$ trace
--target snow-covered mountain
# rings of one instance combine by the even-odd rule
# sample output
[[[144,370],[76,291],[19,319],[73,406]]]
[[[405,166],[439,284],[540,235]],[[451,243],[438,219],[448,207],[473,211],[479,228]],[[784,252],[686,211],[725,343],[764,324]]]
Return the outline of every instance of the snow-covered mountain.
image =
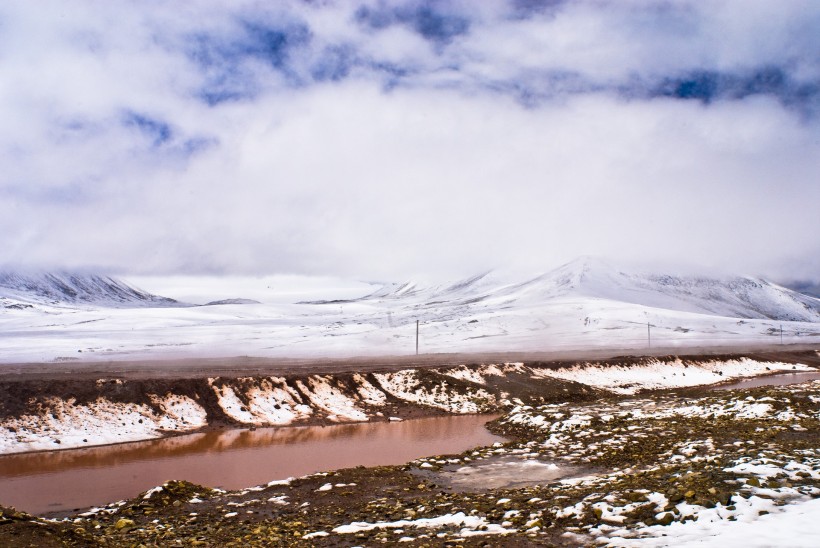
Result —
[[[53,273],[32,273],[0,272],[0,297],[8,308],[20,308],[35,304],[43,304],[58,305],[63,304],[74,305],[78,304],[108,307],[169,307],[186,306],[174,300],[155,295],[133,287],[124,282],[111,277],[93,274],[85,274],[61,272]]]
[[[792,281],[781,283],[779,284],[797,292],[814,297],[820,298],[820,283],[804,280],[802,281]]]
[[[737,318],[820,322],[820,299],[799,293],[762,279],[749,277],[738,277],[680,276],[665,274],[638,272],[629,272],[615,268],[600,260],[586,258],[566,265],[550,273],[545,277],[558,281],[563,292],[651,307]]]
[[[687,348],[793,344],[820,344],[820,299],[804,295],[764,280],[745,277],[682,276],[629,271],[595,259],[583,258],[541,275],[524,277],[489,271],[457,282],[433,285],[417,283],[386,284],[375,291],[367,284],[353,285],[341,292],[329,284],[324,294],[311,284],[311,291],[297,291],[283,283],[261,285],[265,303],[247,299],[207,299],[212,306],[185,305],[104,276],[59,274],[27,275],[0,273],[0,363],[44,362],[83,359],[123,359],[195,355],[279,357],[389,355],[415,354],[417,321],[421,353],[550,352]],[[241,289],[224,288],[212,296],[242,295]],[[326,296],[323,300],[293,302],[306,295]]]
[[[545,305],[554,300],[570,298],[600,299],[655,308],[744,319],[763,319],[812,322],[820,322],[820,299],[794,291],[762,279],[747,277],[735,277],[681,276],[641,272],[628,272],[597,258],[583,257],[537,277],[515,282],[506,282],[489,272],[451,284],[423,287],[411,282],[388,284],[358,301],[413,302],[422,307],[447,305],[458,306],[484,302],[506,307],[519,306]]]

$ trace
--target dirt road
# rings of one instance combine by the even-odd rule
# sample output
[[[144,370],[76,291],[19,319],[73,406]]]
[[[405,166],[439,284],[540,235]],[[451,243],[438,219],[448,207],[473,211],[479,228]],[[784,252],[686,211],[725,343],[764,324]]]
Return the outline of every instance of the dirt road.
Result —
[[[410,368],[429,368],[474,363],[533,362],[572,362],[590,360],[609,360],[628,357],[667,356],[723,356],[740,354],[772,360],[792,360],[795,353],[801,353],[801,360],[811,359],[811,352],[819,350],[816,344],[797,344],[793,345],[759,345],[692,347],[662,347],[647,349],[596,349],[531,352],[513,352],[477,354],[452,353],[372,357],[269,358],[243,356],[227,357],[194,356],[184,358],[140,360],[127,359],[98,361],[84,360],[64,362],[0,364],[0,379],[9,381],[18,380],[88,379],[107,378],[138,379],[185,379],[215,377],[235,377],[304,374],[318,374],[392,371]]]

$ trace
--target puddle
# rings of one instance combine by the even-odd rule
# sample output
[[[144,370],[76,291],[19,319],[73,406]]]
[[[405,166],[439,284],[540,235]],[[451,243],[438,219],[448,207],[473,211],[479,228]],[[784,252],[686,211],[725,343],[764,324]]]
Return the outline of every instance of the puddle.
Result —
[[[583,471],[582,467],[568,465],[534,459],[526,459],[506,456],[508,457],[493,457],[463,465],[446,465],[441,472],[424,472],[435,478],[436,482],[447,486],[456,491],[483,491],[487,489],[508,488],[517,488],[532,485],[541,485],[550,483],[560,479],[575,476]]]
[[[780,386],[800,383],[815,380],[820,380],[820,371],[803,371],[799,372],[770,375],[742,380],[718,386],[713,389],[718,390],[725,390],[762,387],[767,386]]]
[[[498,415],[466,415],[424,418],[404,421],[287,428],[236,429],[195,434],[165,439],[103,447],[4,456],[0,457],[0,502],[34,514],[58,514],[129,498],[171,479],[186,480],[206,486],[236,489],[262,484],[272,480],[349,467],[401,464],[420,457],[442,454],[456,454],[476,447],[490,445],[503,439],[490,433],[483,425]]]

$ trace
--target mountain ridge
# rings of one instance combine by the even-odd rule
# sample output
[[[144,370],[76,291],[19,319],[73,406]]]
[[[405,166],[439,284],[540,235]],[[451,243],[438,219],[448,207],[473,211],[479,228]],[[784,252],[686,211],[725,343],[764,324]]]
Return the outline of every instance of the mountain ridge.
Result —
[[[820,299],[797,292],[764,279],[745,276],[714,277],[702,275],[679,275],[639,272],[630,272],[597,258],[582,257],[543,274],[520,281],[494,279],[490,271],[453,283],[422,287],[413,282],[386,284],[375,292],[350,302],[397,301],[416,300],[420,306],[448,304],[461,305],[500,299],[511,305],[532,305],[560,299],[582,298],[601,299],[679,311],[749,319],[820,322]]]
[[[388,307],[408,305],[424,309],[440,308],[479,307],[489,311],[512,307],[531,308],[579,299],[611,301],[654,308],[743,319],[820,322],[820,299],[790,289],[764,279],[745,276],[729,276],[679,275],[628,270],[594,257],[582,257],[544,273],[523,278],[507,276],[495,271],[487,271],[459,280],[429,285],[409,281],[387,284],[361,297],[349,299],[302,301],[296,304],[325,304],[368,303]],[[36,304],[91,305],[120,308],[137,307],[187,307],[191,305],[144,291],[116,278],[97,274],[62,272],[18,273],[0,270],[0,298],[5,298],[4,309],[23,309]],[[259,304],[249,299],[214,300],[206,304]]]
[[[80,304],[113,307],[184,307],[188,305],[169,298],[156,295],[134,287],[121,280],[109,276],[86,273],[74,273],[65,271],[26,273],[7,271],[0,271],[0,297],[17,302],[5,306],[18,308],[38,304]]]

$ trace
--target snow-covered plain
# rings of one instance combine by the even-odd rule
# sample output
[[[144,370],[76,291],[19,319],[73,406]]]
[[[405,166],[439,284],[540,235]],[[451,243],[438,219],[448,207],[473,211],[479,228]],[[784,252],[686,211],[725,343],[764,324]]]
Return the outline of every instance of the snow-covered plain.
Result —
[[[772,344],[783,343],[812,343],[820,341],[820,300],[794,292],[762,280],[747,278],[722,279],[627,273],[598,261],[584,258],[543,275],[521,281],[490,273],[451,284],[424,287],[413,283],[376,285],[337,280],[290,277],[223,279],[144,278],[136,281],[151,284],[148,291],[122,289],[128,284],[75,281],[68,298],[60,298],[52,281],[39,280],[0,284],[0,362],[10,363],[201,356],[320,357],[414,354],[417,319],[420,323],[420,352],[478,353],[499,351],[534,352],[591,349],[643,349],[653,347],[692,347]],[[259,303],[188,306],[227,299],[251,299]],[[159,298],[148,292],[164,291],[178,303]]]

